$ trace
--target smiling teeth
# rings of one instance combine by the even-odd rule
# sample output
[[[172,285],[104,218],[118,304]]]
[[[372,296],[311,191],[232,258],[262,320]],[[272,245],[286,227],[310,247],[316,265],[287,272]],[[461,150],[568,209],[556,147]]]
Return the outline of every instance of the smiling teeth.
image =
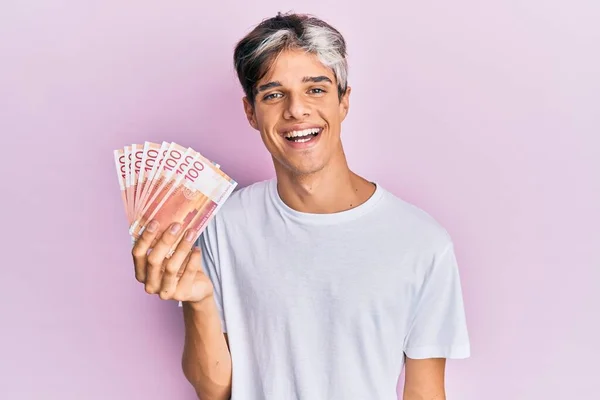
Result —
[[[285,134],[286,139],[287,138],[298,137],[306,136],[319,133],[320,129],[321,128],[309,128],[311,129],[307,129],[299,131],[292,131]]]

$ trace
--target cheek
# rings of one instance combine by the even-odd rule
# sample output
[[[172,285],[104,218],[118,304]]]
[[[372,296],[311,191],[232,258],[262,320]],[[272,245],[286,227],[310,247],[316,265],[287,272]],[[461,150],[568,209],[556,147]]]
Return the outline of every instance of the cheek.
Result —
[[[266,110],[258,109],[255,114],[257,123],[260,128],[269,131],[274,127],[277,122],[277,117],[276,110],[270,109]]]
[[[340,116],[342,112],[343,108],[339,101],[338,102],[337,97],[333,98],[330,98],[325,102],[321,105],[322,108],[329,118],[330,119],[334,118],[335,119],[339,119]]]

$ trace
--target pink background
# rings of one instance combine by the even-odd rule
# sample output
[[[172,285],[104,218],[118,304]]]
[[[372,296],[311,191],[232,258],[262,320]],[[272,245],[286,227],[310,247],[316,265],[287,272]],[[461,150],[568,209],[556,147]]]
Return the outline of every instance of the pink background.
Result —
[[[1,302],[0,399],[191,399],[195,396],[179,369],[184,327],[177,304],[148,296],[133,277],[129,240],[111,150],[135,142],[168,140],[197,148],[244,185],[273,176],[271,161],[256,133],[247,125],[242,111],[241,90],[230,65],[234,43],[261,19],[288,10],[311,12],[332,22],[347,36],[350,54],[351,112],[342,129],[351,167],[435,216],[454,236],[460,261],[472,346],[472,359],[448,362],[447,385],[449,400],[535,400],[592,398],[598,394],[600,243],[600,5],[595,1],[531,1],[371,2],[367,11],[362,3],[310,1],[211,2],[195,1],[43,1],[5,0],[0,7],[0,124],[4,153],[1,159],[5,189],[2,197],[3,249]]]

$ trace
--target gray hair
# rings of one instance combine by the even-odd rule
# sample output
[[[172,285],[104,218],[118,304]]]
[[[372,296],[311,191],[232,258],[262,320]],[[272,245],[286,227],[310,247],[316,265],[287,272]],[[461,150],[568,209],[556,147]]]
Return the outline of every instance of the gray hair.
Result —
[[[348,70],[346,42],[340,32],[322,20],[306,14],[284,14],[278,13],[276,17],[264,20],[236,44],[234,52],[234,65],[241,85],[249,101],[253,106],[256,93],[256,84],[266,73],[278,54],[285,50],[299,49],[315,55],[323,65],[331,69],[337,81],[338,93],[340,99],[347,91]]]

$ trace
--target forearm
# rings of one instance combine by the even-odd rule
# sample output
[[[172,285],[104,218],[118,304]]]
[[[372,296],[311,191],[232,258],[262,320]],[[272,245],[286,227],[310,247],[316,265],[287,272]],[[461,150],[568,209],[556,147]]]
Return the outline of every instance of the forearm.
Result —
[[[429,393],[425,394],[415,390],[410,389],[405,387],[403,395],[402,400],[446,400],[446,395],[442,392],[438,392],[437,394]]]
[[[225,400],[230,398],[232,369],[231,358],[227,344],[224,337],[214,299],[210,297],[205,300],[201,304],[193,305],[183,302],[183,308],[185,331],[185,340],[182,361],[182,366],[184,374],[195,390],[201,400]]]

